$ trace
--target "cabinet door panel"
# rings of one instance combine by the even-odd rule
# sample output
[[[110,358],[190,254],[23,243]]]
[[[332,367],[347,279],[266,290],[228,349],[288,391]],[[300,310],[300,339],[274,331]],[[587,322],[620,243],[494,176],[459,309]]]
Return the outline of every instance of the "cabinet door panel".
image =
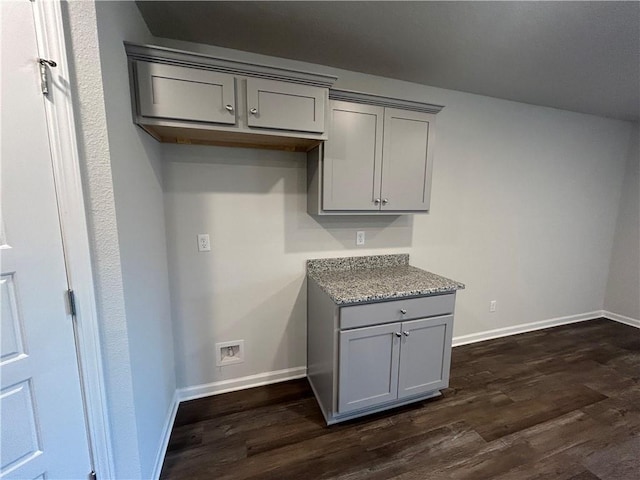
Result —
[[[139,61],[135,63],[138,93],[139,112],[141,116],[150,117],[227,124],[236,124],[235,105],[235,81],[232,75],[197,69]],[[227,107],[231,107],[231,112]]]
[[[382,210],[415,211],[427,211],[429,207],[432,163],[431,158],[432,146],[428,143],[434,138],[432,133],[435,122],[435,115],[416,112],[385,108],[384,124],[383,175],[382,179],[381,198],[389,200],[382,205]]]
[[[395,332],[400,332],[400,323],[378,326],[340,332],[339,337],[340,345],[338,407],[338,412],[343,413],[368,407],[391,401],[397,398],[399,349],[400,338],[396,337]]]
[[[323,165],[323,184],[322,209],[327,210],[360,211],[379,210],[380,206],[374,202],[380,197],[380,187],[382,156],[382,132],[384,109],[379,107],[335,101],[330,104],[331,110],[329,132],[329,139],[325,144],[325,153]]]
[[[247,119],[249,127],[256,127],[322,133],[325,129],[325,104],[327,97],[327,90],[319,87],[263,79],[247,78]]]
[[[401,347],[398,398],[414,396],[447,387],[449,380],[453,317],[448,316],[405,322],[402,325],[403,334]]]

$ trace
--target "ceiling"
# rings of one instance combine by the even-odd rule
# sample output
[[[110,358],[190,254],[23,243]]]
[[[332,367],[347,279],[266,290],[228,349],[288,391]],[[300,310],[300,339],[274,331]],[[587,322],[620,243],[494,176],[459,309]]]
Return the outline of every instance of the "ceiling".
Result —
[[[639,121],[640,100],[640,2],[243,2],[138,1],[138,6],[153,36],[208,44],[320,64],[443,88],[626,120]]]

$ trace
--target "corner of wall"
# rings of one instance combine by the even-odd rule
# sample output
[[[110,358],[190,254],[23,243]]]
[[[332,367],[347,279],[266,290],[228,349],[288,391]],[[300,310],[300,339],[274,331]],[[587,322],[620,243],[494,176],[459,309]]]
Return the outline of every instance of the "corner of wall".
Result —
[[[102,342],[106,392],[111,428],[111,442],[116,478],[138,478],[140,474],[140,460],[137,443],[138,437],[130,360],[129,339],[127,334],[123,283],[117,227],[105,107],[102,85],[102,74],[99,55],[95,2],[63,2],[66,40],[70,57],[74,59],[73,64],[69,65],[75,93],[74,105],[79,136],[79,152],[88,213],[88,226],[96,291],[96,298]]]
[[[640,323],[640,146],[640,126],[637,122],[631,125],[627,162],[622,184],[613,243],[610,260],[607,285],[603,306],[604,310],[608,312],[613,316],[623,319],[628,323],[632,322]]]

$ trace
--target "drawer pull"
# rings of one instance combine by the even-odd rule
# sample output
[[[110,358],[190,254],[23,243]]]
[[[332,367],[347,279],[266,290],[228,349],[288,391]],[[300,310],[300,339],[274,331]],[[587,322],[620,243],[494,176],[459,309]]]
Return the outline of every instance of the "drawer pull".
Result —
[[[410,334],[410,332],[408,331],[403,331],[403,333],[407,338]]]
[[[395,336],[397,337],[401,337],[403,335],[399,332],[395,332]]]
[[[400,309],[400,313],[404,315],[408,312],[407,311],[406,309]]]
[[[227,104],[226,106],[225,104],[225,109],[230,112],[233,112],[234,110],[233,106],[229,104]]]

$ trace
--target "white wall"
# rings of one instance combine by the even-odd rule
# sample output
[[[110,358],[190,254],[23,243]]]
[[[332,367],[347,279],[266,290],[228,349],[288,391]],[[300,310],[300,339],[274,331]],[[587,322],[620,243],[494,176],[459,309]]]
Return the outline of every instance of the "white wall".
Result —
[[[97,310],[99,317],[104,366],[105,384],[112,441],[111,447],[115,465],[117,478],[135,478],[139,476],[140,466],[137,444],[136,414],[134,405],[123,287],[113,187],[111,180],[110,152],[106,124],[105,104],[102,86],[102,72],[99,60],[98,37],[94,2],[70,2],[62,4],[67,14],[68,53],[73,59],[71,74],[76,94],[74,99],[76,120],[79,134],[79,150],[88,217],[88,225],[92,256]]]
[[[314,218],[306,214],[305,156],[301,154],[197,146],[165,145],[165,194],[178,386],[185,387],[305,365],[306,295],[304,260],[318,257],[409,252],[412,264],[464,282],[468,288],[458,294],[454,336],[602,310],[611,250],[631,127],[628,123],[457,92],[220,48],[163,40],[161,44],[233,58],[337,74],[337,87],[446,105],[438,116],[431,214],[385,218]],[[215,368],[214,342],[245,339],[246,361],[241,364]],[[196,233],[211,234],[212,253],[196,253]],[[355,231],[362,229],[367,233],[367,249],[355,248]],[[498,300],[497,312],[489,313],[489,301]]]
[[[639,146],[640,128],[637,123],[634,127],[633,141],[630,147],[620,204],[619,208],[605,301],[605,310],[640,322],[640,155]]]
[[[173,345],[173,335],[169,299],[169,287],[160,156],[161,146],[132,123],[127,60],[123,45],[124,40],[142,43],[150,42],[152,38],[134,2],[96,2],[96,8],[111,161],[126,311],[141,472],[141,478],[151,478],[157,455],[162,441],[163,429],[171,408],[176,385]]]
[[[70,27],[83,142],[85,178],[88,205],[91,213],[90,224],[100,319],[106,359],[107,391],[117,478],[151,478],[163,437],[163,430],[171,408],[176,385],[170,308],[160,155],[160,146],[132,124],[126,57],[122,40],[145,42],[151,38],[134,2],[69,2]]]

